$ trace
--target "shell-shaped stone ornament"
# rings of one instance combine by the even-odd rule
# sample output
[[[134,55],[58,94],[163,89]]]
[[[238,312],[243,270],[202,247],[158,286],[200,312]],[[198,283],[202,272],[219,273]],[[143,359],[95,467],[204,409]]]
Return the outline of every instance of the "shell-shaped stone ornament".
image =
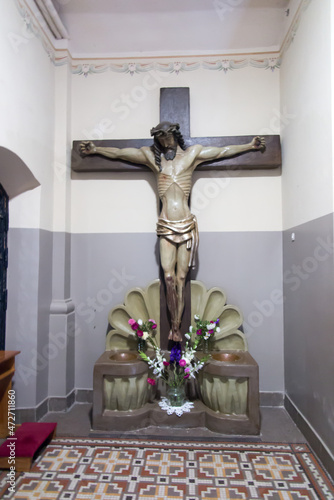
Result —
[[[247,340],[243,332],[239,329],[243,321],[243,317],[239,308],[235,306],[226,304],[226,295],[224,291],[218,287],[214,287],[208,290],[202,282],[198,281],[191,281],[191,315],[193,328],[192,339],[196,338],[196,324],[193,316],[198,315],[203,320],[209,321],[219,319],[219,323],[220,333],[216,332],[211,342],[211,350],[248,350]]]
[[[215,320],[219,318],[220,333],[216,332],[211,345],[212,350],[248,350],[247,342],[244,333],[239,329],[243,321],[242,312],[235,306],[226,304],[226,294],[220,288],[215,287],[208,290],[202,282],[194,280],[191,283],[191,312],[193,331],[192,338],[196,336],[194,317],[196,313],[202,320]],[[114,307],[109,314],[110,330],[107,335],[106,342],[106,350],[117,349],[137,349],[137,339],[127,320],[131,318],[136,320],[141,319],[145,322],[149,319],[154,319],[157,324],[155,339],[160,346],[160,280],[154,280],[144,289],[137,287],[130,290],[125,297],[124,304]]]
[[[132,318],[136,320],[141,319],[145,322],[150,319],[154,319],[158,325],[155,335],[155,339],[158,345],[160,344],[160,280],[153,280],[145,289],[137,287],[130,290],[127,294],[124,301],[124,305],[119,305],[113,308],[109,313],[108,319],[109,319],[110,330],[107,335],[106,342],[106,350],[117,349],[131,349],[136,350],[137,346],[137,339],[131,327],[127,321]]]

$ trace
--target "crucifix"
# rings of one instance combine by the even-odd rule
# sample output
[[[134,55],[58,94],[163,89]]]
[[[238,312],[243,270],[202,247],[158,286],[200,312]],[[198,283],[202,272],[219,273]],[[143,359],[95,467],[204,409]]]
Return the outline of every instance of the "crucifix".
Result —
[[[160,123],[150,131],[153,139],[129,140],[78,141],[74,141],[72,155],[72,170],[77,172],[98,171],[115,171],[130,172],[150,169],[157,176],[158,192],[161,203],[161,211],[157,225],[157,234],[160,240],[161,284],[161,312],[160,316],[161,348],[166,350],[171,342],[182,342],[184,333],[190,324],[190,292],[189,269],[194,266],[198,241],[198,231],[196,217],[190,213],[189,202],[193,170],[224,169],[278,168],[281,164],[281,157],[279,136],[251,137],[218,137],[190,138],[189,88],[162,88],[160,92]]]

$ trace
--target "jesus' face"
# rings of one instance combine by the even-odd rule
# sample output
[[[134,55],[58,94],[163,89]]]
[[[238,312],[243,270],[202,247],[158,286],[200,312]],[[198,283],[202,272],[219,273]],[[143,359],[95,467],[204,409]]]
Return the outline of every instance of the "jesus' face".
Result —
[[[172,131],[161,131],[158,135],[157,133],[157,138],[159,142],[162,147],[163,153],[166,160],[172,160],[175,158],[177,147],[177,141]]]

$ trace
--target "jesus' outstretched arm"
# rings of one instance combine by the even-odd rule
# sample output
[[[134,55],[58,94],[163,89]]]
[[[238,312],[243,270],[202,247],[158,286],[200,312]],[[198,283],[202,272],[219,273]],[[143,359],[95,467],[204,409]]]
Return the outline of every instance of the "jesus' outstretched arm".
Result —
[[[265,152],[265,139],[262,137],[256,136],[251,142],[246,144],[240,145],[236,145],[221,147],[216,147],[212,146],[206,147],[202,147],[199,151],[196,156],[196,166],[203,162],[229,158],[240,154],[245,153],[252,151],[258,151]]]
[[[118,159],[142,165],[145,165],[152,168],[152,164],[153,158],[150,148],[146,147],[138,148],[127,148],[105,147],[99,147],[95,145],[92,141],[83,141],[80,145],[80,151],[82,155],[91,155],[96,154],[101,155],[114,160]]]

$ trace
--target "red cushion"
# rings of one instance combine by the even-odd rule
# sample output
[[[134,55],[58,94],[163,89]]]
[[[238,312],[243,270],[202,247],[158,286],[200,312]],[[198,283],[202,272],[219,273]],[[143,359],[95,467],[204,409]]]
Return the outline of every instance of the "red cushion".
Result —
[[[29,422],[27,423],[23,423],[16,431],[13,437],[7,438],[5,442],[0,447],[0,457],[9,457],[11,449],[8,445],[15,443],[15,457],[33,457],[38,449],[53,432],[58,424],[54,423],[39,423]],[[13,445],[12,448],[14,450]]]

